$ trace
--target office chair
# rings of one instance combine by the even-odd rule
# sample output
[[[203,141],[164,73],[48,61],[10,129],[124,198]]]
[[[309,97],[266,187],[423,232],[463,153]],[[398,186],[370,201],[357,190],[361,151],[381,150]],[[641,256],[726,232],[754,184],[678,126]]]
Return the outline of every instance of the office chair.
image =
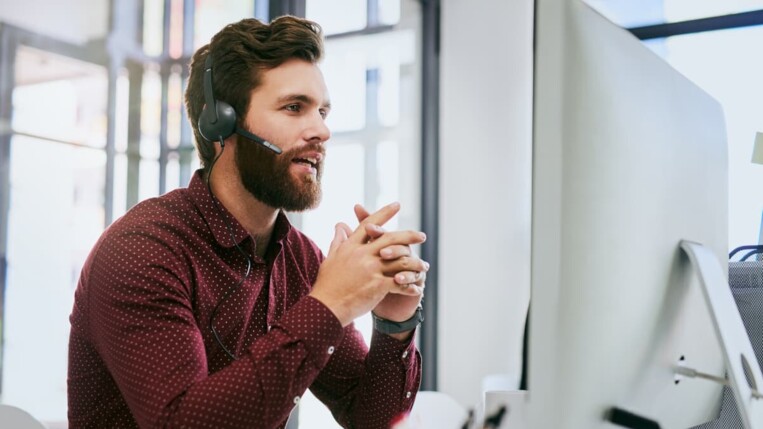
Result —
[[[0,404],[0,422],[2,422],[2,427],[6,428],[21,429],[46,429],[45,425],[44,425],[30,414],[27,412],[15,406],[4,404]]]

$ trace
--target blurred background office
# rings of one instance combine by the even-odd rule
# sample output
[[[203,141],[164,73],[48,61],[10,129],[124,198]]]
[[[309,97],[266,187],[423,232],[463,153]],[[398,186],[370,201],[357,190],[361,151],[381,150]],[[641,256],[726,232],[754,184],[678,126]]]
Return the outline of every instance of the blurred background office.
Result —
[[[186,185],[198,164],[182,101],[189,57],[225,24],[252,16],[265,20],[287,13],[314,19],[323,26],[327,39],[323,68],[334,106],[328,121],[333,132],[324,179],[324,200],[317,211],[292,215],[291,220],[326,250],[335,221],[353,221],[352,206],[356,201],[373,208],[397,199],[404,210],[389,228],[422,228],[430,238],[420,251],[432,264],[425,303],[427,319],[417,338],[424,357],[423,389],[444,391],[468,408],[479,403],[483,378],[498,373],[507,387],[516,387],[520,373],[522,332],[529,297],[532,140],[532,1],[448,0],[119,0],[23,1],[0,0],[0,389],[0,402],[20,406],[52,428],[65,428],[68,318],[81,265],[102,230],[137,202]],[[730,155],[729,248],[758,242],[763,208],[763,167],[750,162],[755,134],[763,128],[763,0],[589,0],[590,4],[621,26],[628,28],[655,52],[720,101],[726,111]],[[297,428],[337,428],[323,406],[309,396],[301,402]],[[356,322],[368,338],[371,330],[368,318]]]

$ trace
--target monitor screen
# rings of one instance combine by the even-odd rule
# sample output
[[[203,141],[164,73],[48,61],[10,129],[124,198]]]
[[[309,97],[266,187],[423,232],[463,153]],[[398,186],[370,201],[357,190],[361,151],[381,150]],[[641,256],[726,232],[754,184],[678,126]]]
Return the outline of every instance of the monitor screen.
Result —
[[[529,339],[529,412],[531,428],[615,428],[605,418],[614,407],[659,423],[664,428],[687,428],[718,417],[722,386],[706,380],[676,376],[675,367],[680,364],[723,377],[725,370],[724,357],[695,271],[680,246],[681,240],[692,240],[709,248],[724,268],[728,246],[728,169],[724,114],[718,103],[627,32],[577,0],[539,0],[536,4],[533,161],[532,292]]]

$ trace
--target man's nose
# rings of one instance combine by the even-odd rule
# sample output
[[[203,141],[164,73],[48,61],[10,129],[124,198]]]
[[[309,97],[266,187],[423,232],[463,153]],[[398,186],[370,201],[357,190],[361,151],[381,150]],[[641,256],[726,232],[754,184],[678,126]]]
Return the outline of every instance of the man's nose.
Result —
[[[311,121],[310,125],[307,130],[306,140],[318,140],[322,143],[330,139],[331,135],[331,131],[326,124],[325,119],[320,113],[316,112],[316,114],[311,116]]]

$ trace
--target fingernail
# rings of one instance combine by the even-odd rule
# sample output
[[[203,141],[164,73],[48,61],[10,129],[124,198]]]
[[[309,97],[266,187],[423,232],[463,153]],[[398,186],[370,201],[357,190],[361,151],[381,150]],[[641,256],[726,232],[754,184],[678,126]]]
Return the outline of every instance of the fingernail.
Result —
[[[420,235],[423,240],[426,240],[426,234],[422,232],[420,232]]]
[[[396,275],[396,280],[399,282],[397,283],[401,283],[405,282],[405,276],[401,274],[397,274],[399,275]]]
[[[386,249],[386,248],[381,250],[381,256],[386,257],[388,257],[392,255],[392,251],[390,249]]]
[[[430,264],[428,262],[424,261],[424,266],[427,271],[429,270]]]

